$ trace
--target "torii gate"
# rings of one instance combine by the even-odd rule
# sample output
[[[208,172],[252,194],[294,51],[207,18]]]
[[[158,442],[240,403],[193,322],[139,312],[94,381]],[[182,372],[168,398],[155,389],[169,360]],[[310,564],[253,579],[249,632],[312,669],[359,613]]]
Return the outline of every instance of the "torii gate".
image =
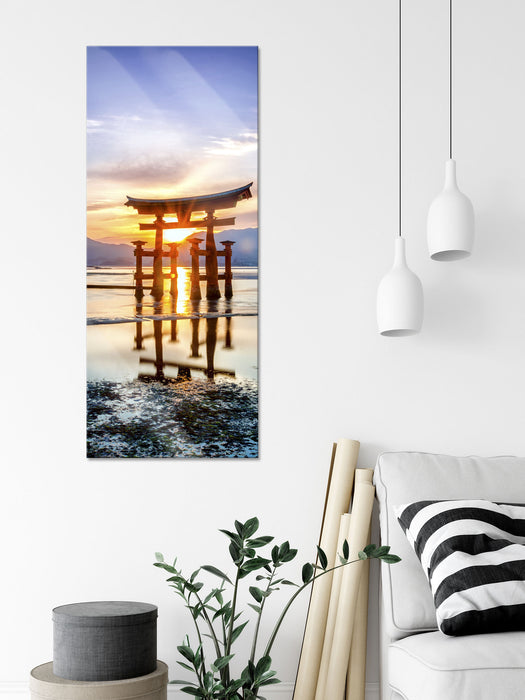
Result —
[[[136,261],[136,295],[143,296],[143,279],[154,279],[151,291],[153,298],[158,301],[162,298],[164,285],[163,264],[163,257],[171,257],[171,292],[176,295],[176,276],[177,244],[172,244],[169,253],[163,250],[163,229],[206,228],[206,243],[204,251],[199,248],[199,242],[192,244],[192,299],[200,299],[199,255],[205,257],[206,274],[204,278],[207,283],[206,298],[212,300],[220,298],[217,252],[214,236],[214,226],[234,226],[236,217],[220,219],[214,217],[214,211],[234,208],[238,202],[252,197],[250,189],[253,183],[236,189],[209,195],[168,199],[140,199],[128,196],[125,205],[135,208],[138,214],[149,214],[157,216],[153,223],[139,223],[140,230],[155,230],[155,250],[149,251],[143,249],[144,241],[134,241]],[[231,246],[234,242],[228,241],[224,250],[218,253],[225,256],[229,275],[225,275],[226,289],[226,296],[231,297],[231,263]],[[142,270],[142,260],[144,256],[153,256],[153,275],[143,275]],[[177,222],[167,222],[162,218],[166,214],[176,214]],[[207,217],[201,219],[191,219],[192,212],[205,212]],[[197,263],[195,267],[195,256]]]

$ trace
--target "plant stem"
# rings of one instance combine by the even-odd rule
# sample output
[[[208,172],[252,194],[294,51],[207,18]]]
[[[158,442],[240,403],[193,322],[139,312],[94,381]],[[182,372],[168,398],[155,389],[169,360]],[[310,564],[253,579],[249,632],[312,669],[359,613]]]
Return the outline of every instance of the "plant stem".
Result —
[[[191,593],[187,600],[188,608],[193,619],[198,638],[199,645],[203,646],[202,645],[202,639],[199,627],[197,621],[197,620],[194,616],[191,610],[190,599]]]
[[[204,686],[204,662],[203,651],[202,646],[200,650],[201,654],[201,666],[199,670],[199,668],[195,662],[194,660],[193,664],[198,679],[201,687],[202,689]]]
[[[282,623],[284,618],[293,602],[302,591],[316,580],[324,575],[344,566],[361,561],[359,558],[355,560],[349,561],[326,570],[315,576],[306,583],[301,586],[292,596],[286,605],[278,620],[270,637],[264,653],[264,657],[269,655],[279,629]]]
[[[198,594],[195,594],[199,603],[201,604],[202,610],[202,615],[206,622],[209,628],[212,637],[218,659],[221,655],[220,646],[212,623],[206,610],[204,604]]]
[[[224,618],[221,614],[221,622],[223,637],[223,648],[225,651],[226,647],[226,626],[224,620]]]
[[[266,594],[261,603],[260,608],[261,608],[257,619],[252,646],[250,658],[250,661],[254,662],[255,655],[259,629],[263,611],[266,600]],[[267,593],[271,586],[277,567],[274,564],[268,584],[266,588],[265,593]]]
[[[201,672],[198,668],[195,663],[193,663],[197,677],[202,687],[204,679],[202,672],[204,668],[205,661],[204,656],[204,650],[201,633],[198,625],[197,620],[194,616],[191,609],[190,599],[192,594],[190,593],[186,599],[185,597],[186,602],[194,623],[198,638],[201,656]],[[195,594],[197,597],[198,598],[197,594]],[[188,642],[189,644],[189,637]]]
[[[233,632],[233,627],[235,619],[235,613],[237,598],[238,589],[240,577],[240,568],[242,564],[242,559],[239,565],[238,565],[233,594],[232,603],[231,615],[228,632],[226,646],[224,654],[226,657],[230,654],[232,634]],[[226,682],[228,683],[230,679],[229,672],[229,662],[225,668],[226,672]]]
[[[201,605],[202,611],[202,615],[208,625],[211,634],[215,649],[217,658],[219,658],[222,656],[218,640],[214,630],[212,621],[211,621],[207,612],[204,604],[198,593],[195,593],[196,598]],[[220,673],[221,681],[224,682],[226,674],[226,669],[222,669],[218,672]]]

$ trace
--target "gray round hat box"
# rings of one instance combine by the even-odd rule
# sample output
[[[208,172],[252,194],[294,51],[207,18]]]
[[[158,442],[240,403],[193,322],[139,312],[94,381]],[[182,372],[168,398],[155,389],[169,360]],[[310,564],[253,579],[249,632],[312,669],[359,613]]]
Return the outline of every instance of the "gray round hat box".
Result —
[[[134,678],[153,673],[157,666],[157,633],[156,629],[158,610],[156,606],[146,603],[118,601],[103,601],[78,603],[56,607],[53,611],[53,673],[60,678],[77,681],[111,681]]]

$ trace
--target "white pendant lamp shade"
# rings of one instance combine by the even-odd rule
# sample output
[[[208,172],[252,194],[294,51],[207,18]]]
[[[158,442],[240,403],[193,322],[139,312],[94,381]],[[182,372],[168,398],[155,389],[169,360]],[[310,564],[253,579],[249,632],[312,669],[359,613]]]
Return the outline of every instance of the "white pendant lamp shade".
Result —
[[[423,317],[423,291],[420,279],[407,267],[405,252],[405,239],[400,236],[396,238],[394,264],[390,271],[384,276],[379,285],[377,297],[377,316],[378,328],[381,335],[395,337],[414,335],[421,329]]]
[[[430,257],[434,260],[441,261],[449,261],[458,260],[469,256],[472,250],[474,239],[474,212],[472,204],[468,197],[459,190],[456,181],[456,161],[450,158],[445,165],[445,185],[441,193],[435,198],[430,207],[427,222],[427,234]]]
[[[379,333],[384,336],[395,337],[409,336],[418,333],[422,325],[423,315],[423,292],[420,280],[407,266],[405,252],[405,239],[401,236],[402,226],[402,72],[401,68],[402,60],[402,1],[398,1],[399,14],[399,41],[398,45],[399,53],[399,117],[398,121],[399,133],[399,234],[396,238],[394,264],[390,271],[384,276],[379,285],[377,295],[377,320]]]

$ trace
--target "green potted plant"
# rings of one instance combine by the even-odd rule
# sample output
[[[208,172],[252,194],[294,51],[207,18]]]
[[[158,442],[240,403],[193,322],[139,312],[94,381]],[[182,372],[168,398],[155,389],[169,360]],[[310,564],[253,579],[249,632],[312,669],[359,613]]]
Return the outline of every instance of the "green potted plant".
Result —
[[[183,599],[193,621],[197,642],[192,644],[188,635],[177,649],[184,659],[177,664],[194,675],[194,681],[172,679],[171,683],[182,685],[182,692],[206,700],[254,700],[263,698],[259,694],[260,689],[279,682],[272,667],[271,651],[283,620],[298,595],[318,578],[338,568],[363,560],[374,558],[391,564],[400,561],[399,557],[389,553],[389,547],[381,547],[371,544],[358,554],[358,559],[349,561],[349,544],[345,541],[337,566],[329,568],[326,555],[321,548],[317,548],[317,563],[305,563],[302,568],[302,583],[297,584],[281,576],[280,568],[294,559],[298,553],[286,541],[279,546],[274,544],[265,557],[262,553],[275,538],[258,535],[259,521],[255,516],[244,523],[235,520],[235,530],[219,530],[229,538],[229,552],[235,568],[233,579],[213,565],[203,565],[187,578],[177,566],[177,560],[168,565],[161,553],[156,553],[155,566],[169,573],[168,583]],[[250,655],[240,675],[235,678],[231,664],[234,657],[234,645],[251,620],[239,620],[244,612],[238,610],[238,593],[241,582],[249,576],[254,576],[257,584],[248,587],[254,601],[248,605],[256,614]],[[257,653],[260,624],[266,600],[282,586],[291,586],[296,588],[281,612],[260,657]],[[205,591],[203,582],[198,579],[201,572],[207,572],[220,579],[220,584]],[[204,645],[205,638],[209,640],[208,649]]]

